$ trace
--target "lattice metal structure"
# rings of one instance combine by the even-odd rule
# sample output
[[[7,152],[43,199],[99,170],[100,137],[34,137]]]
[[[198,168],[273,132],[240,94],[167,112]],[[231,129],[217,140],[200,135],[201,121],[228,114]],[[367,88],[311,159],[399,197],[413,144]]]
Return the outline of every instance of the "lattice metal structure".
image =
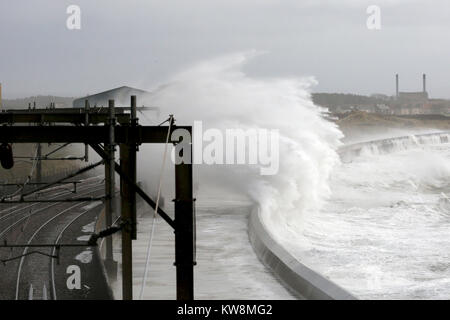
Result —
[[[183,137],[172,140],[172,132],[181,128],[192,137],[192,126],[139,126],[136,114],[136,96],[131,96],[130,108],[116,108],[113,100],[109,100],[109,108],[90,108],[86,100],[85,108],[65,108],[10,110],[0,112],[0,131],[1,143],[62,143],[66,145],[72,143],[81,143],[86,145],[84,160],[88,160],[88,145],[102,158],[101,163],[105,165],[105,179],[106,229],[102,236],[106,236],[106,262],[112,259],[112,242],[111,233],[118,231],[113,225],[115,186],[114,177],[116,172],[120,177],[121,210],[120,211],[121,223],[119,228],[122,233],[122,263],[123,299],[133,299],[132,276],[132,240],[136,240],[136,193],[154,210],[157,204],[137,185],[136,176],[138,146],[145,143],[165,143],[169,133],[169,143],[176,144],[183,142],[188,144],[188,160],[175,165],[175,191],[174,208],[175,215],[173,220],[162,208],[157,208],[157,212],[175,231],[175,260],[177,284],[177,300],[194,300],[194,262],[195,239],[192,152],[192,141],[182,141]],[[18,201],[33,201],[33,199],[26,200],[26,196],[54,184],[61,183],[73,177],[73,175],[48,184],[37,181],[35,189],[22,196]],[[115,148],[118,144],[120,151],[120,164],[115,161]],[[38,160],[48,160],[41,155]]]

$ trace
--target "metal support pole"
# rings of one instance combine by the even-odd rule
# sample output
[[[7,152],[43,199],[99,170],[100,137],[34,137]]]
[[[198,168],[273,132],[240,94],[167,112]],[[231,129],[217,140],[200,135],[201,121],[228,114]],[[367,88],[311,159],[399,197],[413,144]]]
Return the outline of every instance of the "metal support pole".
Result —
[[[131,178],[133,183],[136,184],[137,180],[137,171],[136,173],[137,165],[137,149],[136,138],[133,134],[129,136],[130,142],[129,140],[130,149],[129,154],[130,170],[126,171],[128,176]],[[136,193],[134,190],[130,192],[131,213],[132,231],[132,239],[135,240],[137,239],[137,216],[136,197]],[[132,94],[131,99],[131,126],[136,128],[138,124],[137,111],[137,105],[136,96]]]
[[[177,300],[194,300],[194,267],[195,263],[194,258],[194,215],[193,183],[192,160],[189,164],[182,163],[175,166],[175,231],[175,258],[177,286]],[[189,146],[192,150],[192,145]]]
[[[87,100],[85,100],[85,125],[86,127],[89,126],[89,101]],[[89,146],[86,142],[85,147],[85,154],[84,158],[85,162],[89,162]]]
[[[132,196],[134,192],[130,185],[121,177],[121,214],[122,222],[126,224],[122,231],[122,294],[123,300],[133,300],[133,289],[132,266],[132,233],[133,229],[132,214],[132,209],[133,205]],[[130,157],[133,146],[126,144],[120,144],[120,163],[123,170],[132,177],[133,165]]]
[[[42,160],[41,162],[42,154],[42,148],[41,143],[38,143],[37,146],[37,152],[36,159],[37,157],[36,170],[36,180],[38,183],[42,182]],[[34,101],[34,109],[36,104]],[[42,125],[42,120],[40,123],[41,127]]]
[[[42,160],[41,162],[42,154],[42,147],[40,143],[38,143],[37,148],[37,152],[36,159],[37,157],[36,170],[36,182],[41,183],[42,181]]]
[[[105,162],[105,193],[107,197],[105,208],[106,212],[105,211],[106,217],[105,215],[106,228],[111,227],[113,222],[113,217],[115,210],[115,160],[114,131],[115,121],[114,100],[109,100],[109,120],[107,124],[105,124],[109,126],[109,140],[105,148],[108,158]],[[106,262],[113,262],[113,250],[112,237],[107,237],[105,241],[106,243]]]
[[[132,185],[136,185],[136,148],[135,137],[129,135],[127,143],[120,143],[120,164],[123,171],[130,179],[131,184],[121,177],[121,216],[122,220],[125,224],[125,227],[122,231],[122,294],[123,300],[132,300],[133,298],[132,248],[132,240],[136,238],[136,194]],[[136,113],[136,96],[131,96],[131,121],[130,125],[135,126],[137,125]]]

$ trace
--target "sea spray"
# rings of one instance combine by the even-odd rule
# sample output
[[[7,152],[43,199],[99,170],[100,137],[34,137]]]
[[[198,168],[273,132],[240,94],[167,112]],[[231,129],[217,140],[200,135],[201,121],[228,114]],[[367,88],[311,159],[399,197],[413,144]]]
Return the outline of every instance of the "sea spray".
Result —
[[[388,153],[366,152],[339,166],[334,170],[330,180],[333,195],[324,205],[319,214],[305,220],[305,230],[289,243],[285,243],[285,248],[304,263],[361,298],[376,299],[448,299],[450,274],[448,248],[450,244],[450,219],[448,203],[450,192],[450,144],[437,139],[428,139],[428,143],[397,148]]]
[[[178,124],[192,124],[196,121],[201,121],[204,128],[215,128],[224,132],[228,129],[259,129],[276,130],[280,133],[279,150],[280,160],[278,173],[274,175],[261,175],[259,165],[197,165],[199,188],[196,196],[200,202],[202,192],[208,191],[211,185],[226,186],[230,192],[245,194],[261,207],[264,221],[274,235],[286,235],[286,226],[296,229],[300,228],[303,215],[316,213],[329,194],[328,179],[333,168],[340,160],[335,150],[340,146],[341,133],[335,124],[326,119],[327,110],[314,105],[311,99],[310,88],[317,83],[313,78],[255,78],[243,73],[243,66],[258,53],[252,52],[231,54],[199,63],[175,75],[165,84],[154,89],[147,104],[159,107],[162,115],[174,114]]]

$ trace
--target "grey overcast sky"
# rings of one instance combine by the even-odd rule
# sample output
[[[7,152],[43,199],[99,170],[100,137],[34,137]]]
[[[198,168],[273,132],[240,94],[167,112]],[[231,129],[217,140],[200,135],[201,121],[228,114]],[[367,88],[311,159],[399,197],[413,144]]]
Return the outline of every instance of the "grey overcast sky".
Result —
[[[432,97],[450,98],[450,1],[446,0],[338,0],[121,0],[38,0],[0,0],[0,78],[5,99],[40,94],[79,96],[122,85],[149,88],[195,62],[232,52],[256,49],[268,52],[251,61],[245,72],[257,76],[315,76],[319,83],[313,90],[319,92],[348,92],[364,94],[377,93],[394,94],[394,73],[400,73],[400,89],[406,91],[421,90],[421,74],[428,73],[428,91]],[[66,25],[66,9],[71,3],[81,7],[81,30],[67,30]],[[381,30],[367,30],[366,23],[368,16],[366,10],[369,5],[378,5],[381,9]]]

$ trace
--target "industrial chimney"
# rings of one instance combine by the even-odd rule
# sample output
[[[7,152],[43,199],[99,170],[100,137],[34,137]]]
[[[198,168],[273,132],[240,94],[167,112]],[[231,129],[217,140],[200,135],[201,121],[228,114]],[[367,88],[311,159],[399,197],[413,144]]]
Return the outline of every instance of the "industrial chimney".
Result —
[[[426,91],[426,74],[423,74],[423,93],[427,92]]]
[[[400,97],[399,96],[399,76],[400,75],[396,74],[396,98]]]

